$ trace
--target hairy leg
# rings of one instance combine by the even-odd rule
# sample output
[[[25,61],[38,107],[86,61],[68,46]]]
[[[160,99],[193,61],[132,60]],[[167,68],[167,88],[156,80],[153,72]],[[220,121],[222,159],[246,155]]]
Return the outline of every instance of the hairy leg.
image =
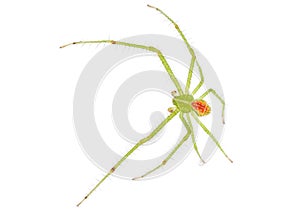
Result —
[[[196,144],[194,132],[190,116],[190,114],[187,114],[187,119],[189,126],[191,130],[191,136],[194,147],[194,149],[202,162],[202,163],[206,163],[205,162],[201,156],[198,150],[197,144]]]
[[[183,93],[182,89],[178,81],[170,67],[166,59],[160,50],[156,48],[151,46],[147,46],[143,45],[130,43],[112,40],[98,40],[96,41],[84,41],[74,42],[61,46],[60,47],[60,48],[64,48],[71,45],[82,44],[93,44],[98,43],[96,44],[103,43],[109,43],[117,45],[127,46],[129,47],[142,49],[150,51],[156,53],[166,70],[178,91],[181,96]]]
[[[187,47],[189,52],[190,53],[192,58],[191,59],[188,76],[186,84],[185,93],[188,93],[188,91],[190,87],[191,80],[195,62],[200,73],[200,81],[193,91],[192,93],[193,95],[197,92],[204,82],[204,78],[201,67],[200,66],[196,58],[195,53],[193,49],[190,45],[180,28],[175,21],[168,16],[168,15],[158,8],[150,5],[147,5],[147,6],[156,10],[159,12],[169,20],[174,26],[177,31],[180,35]]]
[[[180,110],[176,110],[171,114],[163,121],[146,137],[142,139],[125,154],[110,170],[96,185],[78,204],[76,205],[78,206],[90,196],[105,180],[108,177],[123,163],[123,161],[127,159],[137,148],[151,139],[167,124],[170,120],[176,116],[179,111]]]
[[[186,135],[182,138],[182,139],[169,154],[162,162],[161,164],[149,171],[143,175],[138,177],[133,178],[132,180],[135,180],[143,178],[157,170],[165,165],[176,152],[189,137],[191,133],[191,131],[188,125],[183,116],[183,112],[182,114],[181,112],[179,116],[182,121],[186,127],[187,131]]]
[[[225,123],[224,113],[225,107],[225,100],[224,102],[223,98],[220,97],[214,89],[208,89],[207,91],[200,96],[201,97],[197,99],[202,99],[210,93],[211,93],[221,102],[222,106],[222,121],[224,125]]]
[[[232,163],[233,162],[225,152],[218,141],[214,136],[206,127],[199,119],[195,112],[192,112],[192,115],[193,117],[196,121],[201,127],[210,137],[215,143],[217,146],[228,160]]]

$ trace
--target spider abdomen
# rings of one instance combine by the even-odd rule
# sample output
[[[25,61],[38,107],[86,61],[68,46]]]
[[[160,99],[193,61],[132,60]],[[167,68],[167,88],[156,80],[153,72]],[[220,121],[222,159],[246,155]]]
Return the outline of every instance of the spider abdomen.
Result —
[[[193,109],[197,112],[199,116],[204,116],[209,114],[211,110],[210,106],[208,105],[206,101],[202,100],[197,100],[193,101],[191,105],[192,105]]]

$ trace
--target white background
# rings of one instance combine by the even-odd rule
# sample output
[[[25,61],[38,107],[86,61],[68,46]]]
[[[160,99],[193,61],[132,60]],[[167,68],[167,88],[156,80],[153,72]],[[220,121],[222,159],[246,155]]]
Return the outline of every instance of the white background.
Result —
[[[29,1],[0,2],[1,38],[0,52],[1,56],[0,69],[0,139],[1,143],[0,154],[1,172],[0,179],[0,211],[145,211],[267,211],[299,211],[299,179],[300,145],[299,132],[300,109],[299,93],[300,53],[299,8],[298,1],[286,0],[219,1],[215,0],[205,1],[178,0],[152,1],[47,1]],[[227,104],[227,119],[226,128],[223,138],[223,146],[235,162],[231,165],[219,151],[207,165],[200,167],[196,154],[192,153],[186,161],[174,171],[160,178],[141,182],[134,182],[111,177],[79,209],[75,205],[85,194],[104,175],[83,154],[77,142],[72,119],[72,102],[76,82],[84,66],[101,47],[88,46],[59,49],[60,45],[71,41],[110,38],[118,39],[139,34],[159,33],[179,37],[173,27],[155,11],[146,7],[146,3],[160,7],[178,22],[193,45],[197,47],[213,66],[223,86]]]

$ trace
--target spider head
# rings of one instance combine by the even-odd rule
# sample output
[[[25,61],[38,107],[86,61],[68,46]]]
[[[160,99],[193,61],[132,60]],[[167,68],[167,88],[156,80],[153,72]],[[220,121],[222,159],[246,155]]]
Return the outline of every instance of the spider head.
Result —
[[[211,110],[211,109],[207,102],[203,100],[196,100],[191,103],[191,104],[193,108],[197,113],[200,116],[204,116],[209,114]]]

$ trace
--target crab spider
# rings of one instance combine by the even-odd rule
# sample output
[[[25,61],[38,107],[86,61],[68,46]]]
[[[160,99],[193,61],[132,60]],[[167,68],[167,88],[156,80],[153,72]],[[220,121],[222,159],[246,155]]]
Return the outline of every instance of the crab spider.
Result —
[[[207,102],[204,99],[207,95],[212,94],[219,100],[222,105],[222,116],[221,118],[224,125],[224,114],[225,104],[224,100],[220,97],[216,91],[211,88],[206,91],[198,98],[193,98],[196,93],[204,83],[204,77],[200,66],[195,55],[194,51],[179,27],[168,15],[158,8],[147,4],[148,7],[156,10],[171,22],[183,40],[191,56],[191,58],[187,80],[184,91],[181,87],[177,79],[163,54],[159,49],[152,46],[147,46],[139,44],[129,43],[120,41],[110,40],[82,41],[69,43],[60,47],[63,48],[71,45],[82,44],[88,44],[110,43],[110,44],[142,49],[155,53],[157,55],[175,86],[178,91],[172,91],[173,101],[174,107],[169,108],[170,115],[164,120],[146,137],[137,142],[110,170],[77,205],[78,206],[90,196],[113,172],[139,147],[151,139],[170,121],[177,115],[178,115],[186,129],[186,134],[181,140],[163,161],[151,170],[141,176],[136,177],[131,179],[134,180],[141,179],[154,172],[165,165],[182,145],[191,137],[195,150],[201,161],[205,164],[205,162],[201,157],[196,144],[194,132],[191,120],[192,117],[215,143],[227,159],[231,162],[232,161],[221,147],[218,141],[200,120],[199,117],[210,115],[211,108]],[[190,92],[189,93],[193,71],[195,66],[198,70],[200,74],[200,80],[196,87]]]

